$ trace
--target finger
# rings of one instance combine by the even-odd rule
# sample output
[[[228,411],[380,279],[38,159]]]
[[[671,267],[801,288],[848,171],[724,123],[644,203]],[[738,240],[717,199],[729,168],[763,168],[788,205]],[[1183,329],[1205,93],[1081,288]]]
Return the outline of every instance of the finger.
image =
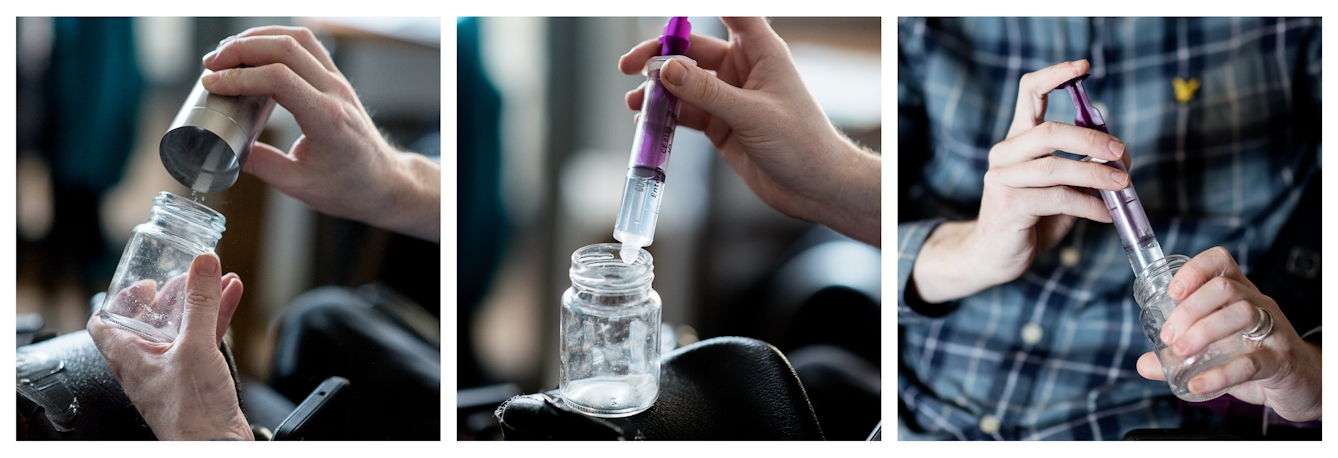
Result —
[[[278,63],[287,66],[318,90],[327,91],[339,84],[335,76],[292,36],[286,35],[244,37],[231,40],[205,56],[203,62],[205,68],[215,71],[239,67],[257,67]]]
[[[177,342],[217,342],[216,334],[219,317],[221,294],[221,267],[218,258],[210,252],[198,256],[194,259],[187,279],[182,331]]]
[[[693,106],[685,104],[681,104],[678,119],[678,125],[684,127],[695,129],[704,132],[709,121],[710,114]],[[645,82],[636,89],[627,93],[625,97],[628,106],[633,110],[640,110],[644,98]]]
[[[273,146],[260,142],[255,142],[249,156],[243,167],[243,171],[253,175],[280,190],[286,192],[294,186],[294,181],[303,176],[297,169],[299,165],[296,159]]]
[[[788,48],[785,43],[771,27],[766,19],[762,17],[722,17],[721,20],[731,34],[731,41],[738,40],[748,43],[749,51],[746,56],[752,59],[774,52],[783,52],[788,53]],[[712,66],[706,68],[716,68]]]
[[[709,69],[715,69],[719,67],[729,52],[729,43],[716,37],[692,34],[689,38],[689,47],[686,56],[696,61],[698,66]],[[620,72],[629,75],[639,74],[644,70],[646,62],[653,57],[659,56],[661,52],[661,44],[657,38],[651,38],[640,43],[619,58],[618,65]]]
[[[1248,283],[1234,259],[1225,248],[1218,246],[1204,251],[1192,258],[1181,267],[1168,286],[1168,293],[1173,300],[1182,300],[1192,294],[1204,284],[1215,277],[1227,277],[1242,283]]]
[[[749,116],[766,116],[767,107],[756,101],[747,91],[731,85],[721,80],[707,71],[677,60],[671,60],[665,64],[661,71],[662,82],[667,89],[685,103],[720,118],[730,125],[735,125]]]
[[[1274,376],[1278,369],[1277,359],[1271,352],[1263,351],[1255,351],[1237,357],[1220,366],[1207,371],[1191,379],[1187,385],[1190,391],[1197,394],[1211,393],[1251,381],[1263,379]]]
[[[644,99],[644,90],[647,85],[645,80],[634,89],[625,94],[625,101],[630,110],[638,111],[640,110]]]
[[[131,285],[118,291],[108,306],[111,313],[143,321],[143,317],[151,311],[153,302],[156,295],[156,281],[146,279],[138,281]]]
[[[1160,362],[1153,352],[1145,352],[1137,361],[1136,368],[1140,375],[1150,380],[1162,381],[1166,380],[1165,375],[1161,367]]]
[[[1020,80],[1014,118],[1008,134],[1010,138],[1044,122],[1048,98],[1048,94],[1064,82],[1087,73],[1090,66],[1086,59],[1056,64],[1024,75]]]
[[[1108,161],[1119,160],[1124,152],[1125,146],[1121,141],[1110,135],[1100,131],[1057,122],[1045,122],[996,144],[989,153],[990,167],[1006,166],[1046,156],[1060,150]]]
[[[1198,322],[1230,304],[1248,299],[1250,295],[1248,290],[1234,280],[1226,277],[1214,277],[1198,288],[1185,299],[1178,304],[1167,318],[1162,327],[1161,335],[1163,342],[1173,346],[1178,346],[1179,340]]]
[[[997,183],[1016,188],[1030,187],[1035,188],[1063,185],[1110,190],[1114,191],[1126,188],[1130,175],[1117,169],[1097,163],[1076,161],[1056,156],[1048,156],[1041,158],[991,170],[987,172],[986,180],[994,179]]]
[[[1014,188],[1009,191],[1006,206],[1018,209],[1023,214],[1038,217],[1058,215],[1068,215],[1106,223],[1111,222],[1110,214],[1100,199],[1065,186],[1057,186],[1045,188]]]
[[[161,316],[181,318],[183,313],[186,275],[178,275],[165,283],[157,292],[150,307],[152,312]],[[180,323],[165,323],[172,327],[172,332],[180,332]],[[156,318],[154,321],[145,321],[149,323],[158,322]]]
[[[223,282],[219,313],[216,328],[216,339],[221,342],[230,324],[232,318],[240,302],[243,292],[243,284],[238,275],[234,273],[229,273],[223,277]]]
[[[1241,333],[1251,328],[1258,322],[1259,314],[1254,304],[1244,300],[1231,303],[1214,311],[1186,328],[1182,335],[1177,336],[1175,341],[1171,348],[1176,355],[1183,357],[1199,353],[1213,343],[1226,338],[1240,338]]]
[[[230,40],[242,37],[284,35],[292,37],[328,70],[334,72],[338,71],[329,53],[319,41],[311,30],[305,27],[275,26],[263,26],[249,29],[235,36],[224,40],[221,44]]]
[[[232,96],[238,95],[271,97],[291,112],[303,132],[318,132],[334,126],[342,125],[339,121],[343,113],[325,94],[319,91],[306,80],[297,75],[292,69],[282,64],[275,63],[258,67],[225,69],[202,76],[201,81],[205,89],[214,94]]]

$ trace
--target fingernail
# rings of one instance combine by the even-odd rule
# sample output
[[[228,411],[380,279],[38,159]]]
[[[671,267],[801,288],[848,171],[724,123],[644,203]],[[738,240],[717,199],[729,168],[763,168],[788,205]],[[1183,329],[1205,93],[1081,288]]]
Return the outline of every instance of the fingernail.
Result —
[[[1177,281],[1178,282],[1174,282],[1169,286],[1168,291],[1172,299],[1180,300],[1184,287],[1182,283]]]
[[[220,77],[218,72],[212,72],[202,76],[201,80],[202,84],[207,85],[211,85]]]
[[[1082,63],[1086,62],[1086,59],[1082,59],[1070,62],[1070,65],[1077,67],[1081,66]]]
[[[1119,160],[1124,152],[1125,147],[1122,142],[1114,140],[1108,143],[1108,148],[1112,154],[1114,159]]]
[[[219,51],[215,50],[208,53],[203,57],[202,62],[206,65],[210,64],[216,57]]]
[[[217,277],[221,269],[217,258],[211,255],[206,254],[204,255],[197,256],[193,263],[194,273],[199,276],[206,277]]]
[[[1172,342],[1175,336],[1175,331],[1174,326],[1170,325],[1165,325],[1160,334],[1161,339],[1164,343],[1168,344]]]
[[[1111,179],[1118,184],[1123,185],[1126,183],[1126,179],[1127,175],[1125,173],[1117,171],[1113,171],[1115,172],[1111,172]]]
[[[219,41],[219,45],[221,45],[232,39],[236,37],[236,35],[231,35]]]
[[[682,85],[686,75],[686,68],[680,63],[671,60],[662,67],[661,73],[662,79],[667,80],[671,85],[680,86]]]
[[[1203,388],[1204,383],[1199,379],[1195,378],[1188,383],[1188,387],[1190,391],[1195,393],[1199,393],[1203,392]]]

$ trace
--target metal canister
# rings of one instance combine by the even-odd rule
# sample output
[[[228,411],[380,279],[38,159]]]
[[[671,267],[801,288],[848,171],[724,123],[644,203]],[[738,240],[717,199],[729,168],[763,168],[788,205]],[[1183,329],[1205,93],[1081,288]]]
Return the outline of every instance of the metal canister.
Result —
[[[224,96],[208,93],[199,79],[169,128],[160,141],[160,155],[163,165],[172,177],[194,191],[206,193],[221,192],[231,187],[236,181],[254,143],[268,121],[275,104],[273,98],[261,96]],[[213,72],[206,69],[200,77]]]

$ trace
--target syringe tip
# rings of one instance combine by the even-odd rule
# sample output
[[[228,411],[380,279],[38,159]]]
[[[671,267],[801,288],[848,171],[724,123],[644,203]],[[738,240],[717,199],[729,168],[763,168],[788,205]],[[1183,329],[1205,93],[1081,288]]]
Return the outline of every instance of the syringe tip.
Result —
[[[640,247],[625,243],[621,247],[620,256],[623,262],[630,265],[637,259],[639,253]]]

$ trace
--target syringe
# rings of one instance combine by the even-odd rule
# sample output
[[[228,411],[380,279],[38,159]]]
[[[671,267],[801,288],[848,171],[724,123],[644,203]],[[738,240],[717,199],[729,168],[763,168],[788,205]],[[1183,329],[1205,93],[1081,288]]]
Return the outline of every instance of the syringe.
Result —
[[[1119,191],[1100,190],[1099,192],[1111,215],[1115,227],[1120,237],[1132,268],[1137,277],[1141,277],[1144,269],[1156,261],[1164,258],[1163,252],[1151,228],[1144,210],[1131,182],[1128,186]],[[1101,113],[1090,102],[1081,82],[1091,75],[1082,75],[1060,85],[1057,89],[1067,89],[1076,109],[1075,125],[1109,133]],[[1128,172],[1121,160],[1103,162],[1105,165]],[[1086,160],[1101,162],[1101,160],[1088,157]]]
[[[665,172],[678,119],[680,104],[676,96],[667,91],[660,81],[660,68],[671,59],[678,59],[695,66],[695,61],[682,56],[688,49],[691,26],[686,17],[672,17],[660,37],[661,55],[648,60],[644,73],[647,77],[642,106],[632,149],[621,205],[615,225],[614,238],[622,243],[620,256],[627,264],[636,259],[638,250],[652,243],[664,188]]]

